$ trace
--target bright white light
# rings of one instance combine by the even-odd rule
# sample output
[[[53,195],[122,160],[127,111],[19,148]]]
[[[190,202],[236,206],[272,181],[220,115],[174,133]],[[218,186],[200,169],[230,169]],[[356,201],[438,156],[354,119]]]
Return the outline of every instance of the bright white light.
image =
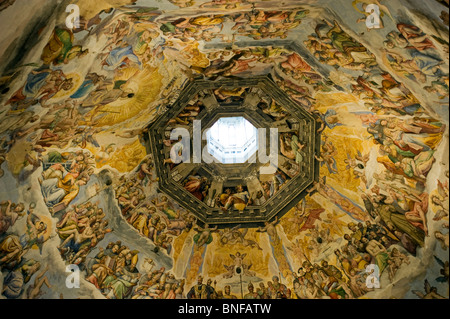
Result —
[[[208,147],[209,153],[219,160],[222,164],[244,163],[258,150],[258,131],[252,124],[242,117],[230,117],[228,118],[220,118],[211,128],[207,133]]]

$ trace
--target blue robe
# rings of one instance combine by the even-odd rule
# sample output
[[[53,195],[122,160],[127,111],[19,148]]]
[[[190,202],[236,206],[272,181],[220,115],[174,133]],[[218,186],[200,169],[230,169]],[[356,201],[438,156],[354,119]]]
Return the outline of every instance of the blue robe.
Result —
[[[439,70],[433,73],[432,69],[443,61],[438,58],[422,53],[416,50],[411,53],[411,55],[413,59],[417,65],[424,74],[431,77],[435,77],[439,78],[444,75],[441,70]]]
[[[130,46],[124,47],[120,47],[112,50],[106,60],[107,66],[104,66],[104,69],[112,71],[126,64],[122,61],[126,58],[139,65],[141,65],[141,63],[138,57],[134,54],[131,44]]]
[[[39,91],[46,83],[46,80],[50,73],[51,72],[42,72],[36,74],[30,73],[27,78],[27,82],[23,90],[23,94],[28,97],[34,97]]]
[[[92,80],[88,79],[90,80],[85,80],[78,90],[72,95],[71,94],[70,98],[75,99],[81,98],[86,96],[87,95],[93,90],[95,86]]]

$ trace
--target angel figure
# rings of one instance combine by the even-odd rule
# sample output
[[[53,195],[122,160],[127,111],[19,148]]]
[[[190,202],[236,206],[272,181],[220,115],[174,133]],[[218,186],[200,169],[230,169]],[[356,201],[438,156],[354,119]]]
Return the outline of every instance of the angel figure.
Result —
[[[340,214],[334,211],[332,215],[332,213],[327,213],[326,217],[327,218],[322,220],[322,223],[321,228],[326,229],[324,230],[329,230],[330,236],[334,237],[336,235],[342,237],[344,234],[344,230],[347,225],[347,223],[341,220],[342,216],[343,217],[348,215],[346,213],[342,213]]]
[[[310,196],[316,191],[320,194],[326,198],[328,198],[328,194],[325,188],[326,186],[326,176],[323,176],[321,179],[320,177],[318,182],[314,182],[312,187],[311,187],[306,190],[310,195]]]
[[[433,219],[433,220],[438,221],[448,216],[449,214],[449,199],[448,182],[447,180],[444,184],[438,180],[438,192],[439,196],[437,195],[432,195],[431,197],[431,201],[434,205],[438,207],[438,210],[435,215]]]
[[[256,248],[260,250],[262,250],[262,249],[256,241],[249,239],[245,238],[248,232],[248,228],[246,228],[241,231],[239,230],[238,229],[237,233],[239,237],[238,241],[245,247]]]
[[[441,276],[436,278],[436,281],[441,283],[448,282],[449,280],[449,261],[445,261],[445,263],[440,259],[438,257],[434,256],[434,257],[437,262],[442,268],[440,271]]]
[[[347,169],[351,168],[356,169],[354,168],[358,168],[362,171],[365,167],[370,158],[370,153],[364,155],[363,156],[359,150],[357,150],[357,154],[353,159],[347,151],[347,157],[348,158],[343,161],[347,164]]]
[[[252,271],[250,271],[252,264],[247,264],[243,262],[244,258],[248,255],[246,253],[242,254],[240,252],[236,252],[236,255],[230,254],[230,256],[234,263],[233,264],[234,270],[240,269],[243,274],[252,277],[256,274]]]
[[[348,158],[343,161],[347,164],[346,169],[348,170],[353,169],[353,173],[356,178],[360,178],[363,183],[367,188],[368,182],[365,173],[365,169],[366,165],[370,158],[370,153],[367,154],[363,156],[359,150],[358,149],[357,154],[354,158],[347,151],[347,157]]]
[[[209,224],[205,224],[203,228],[199,226],[195,226],[194,230],[198,232],[194,237],[194,241],[198,247],[202,247],[201,246],[210,244],[213,240],[212,233],[217,231],[218,230],[218,226],[217,226],[213,228],[209,228]]]
[[[235,269],[233,265],[227,266],[229,265],[224,265],[224,267],[227,271],[227,272],[223,274],[223,278],[226,279],[232,278],[233,277],[235,273],[234,269]]]
[[[255,231],[260,232],[267,232],[267,233],[272,240],[275,246],[276,245],[280,242],[280,239],[276,229],[276,225],[278,222],[278,217],[275,217],[274,221],[271,222],[267,221],[266,220],[265,225],[264,227],[260,227]]]
[[[302,263],[305,261],[309,260],[309,256],[306,256],[305,252],[309,252],[307,250],[308,243],[303,239],[299,239],[297,238],[293,244],[289,247],[286,248],[294,253],[292,254],[297,257],[299,262]]]
[[[243,260],[246,256],[247,255],[246,253],[242,254],[240,252],[236,252],[236,255],[230,254],[231,259],[234,261],[234,266],[237,267],[242,267],[243,265]]]
[[[320,155],[315,155],[315,159],[320,162],[321,162],[321,166],[325,163],[327,167],[330,174],[334,174],[338,173],[337,167],[337,163],[335,157],[337,154],[337,148],[333,145],[331,141],[328,140],[326,136],[325,136],[321,146]]]
[[[443,250],[447,250],[447,249],[449,246],[449,233],[444,234],[440,231],[435,231],[435,237],[440,243]],[[446,223],[442,225],[444,226],[442,227],[449,228],[449,224],[447,223]]]
[[[296,205],[296,210],[293,217],[287,220],[292,223],[291,225],[291,230],[296,232],[300,232],[306,230],[314,228],[314,224],[316,220],[321,220],[320,214],[325,211],[323,208],[315,209],[307,209],[306,201],[304,200]]]
[[[430,285],[427,279],[426,278],[424,284],[425,294],[420,291],[416,290],[411,291],[421,299],[449,299],[445,297],[444,297],[437,293],[437,288]]]
[[[239,231],[239,229],[241,226],[241,224],[239,224],[230,229],[231,228],[226,228],[223,230],[219,230],[219,237],[220,235],[219,244],[224,245],[228,244],[233,245],[237,243],[239,239],[242,235]]]

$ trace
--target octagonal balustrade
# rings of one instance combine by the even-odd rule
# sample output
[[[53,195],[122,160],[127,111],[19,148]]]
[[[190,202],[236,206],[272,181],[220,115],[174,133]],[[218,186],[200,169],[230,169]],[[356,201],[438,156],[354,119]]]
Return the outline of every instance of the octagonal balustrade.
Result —
[[[197,217],[198,223],[228,227],[239,224],[243,227],[258,227],[278,216],[282,216],[307,194],[307,190],[319,177],[319,164],[313,155],[319,153],[320,137],[317,133],[318,123],[314,117],[289,97],[268,77],[261,76],[248,79],[226,79],[214,81],[198,80],[189,82],[172,105],[163,106],[159,116],[153,121],[144,137],[148,153],[153,154],[160,190],[175,200],[187,210]],[[175,162],[170,159],[174,152],[182,156],[185,161]],[[182,143],[174,132],[184,132]],[[276,152],[274,162],[270,148]],[[206,155],[215,159],[204,161]]]

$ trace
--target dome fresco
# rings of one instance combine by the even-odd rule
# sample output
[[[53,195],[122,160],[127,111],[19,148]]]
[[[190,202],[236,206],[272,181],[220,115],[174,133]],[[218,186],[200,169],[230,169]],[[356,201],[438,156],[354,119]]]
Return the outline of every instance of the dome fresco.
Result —
[[[394,299],[448,299],[449,191],[449,74],[449,0],[353,0],[149,0],[35,0],[0,0],[0,261],[0,299]]]

